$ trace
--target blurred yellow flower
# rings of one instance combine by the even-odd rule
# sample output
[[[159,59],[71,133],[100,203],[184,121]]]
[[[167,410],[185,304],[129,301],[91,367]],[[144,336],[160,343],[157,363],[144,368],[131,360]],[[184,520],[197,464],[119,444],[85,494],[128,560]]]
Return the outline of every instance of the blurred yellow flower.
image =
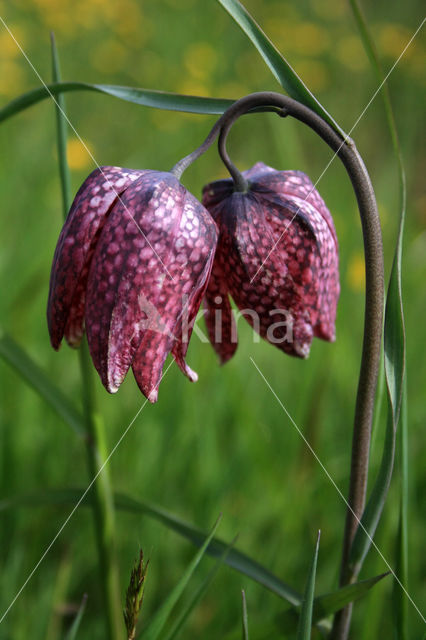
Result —
[[[337,20],[341,19],[343,15],[347,12],[348,8],[347,3],[340,0],[311,0],[311,4],[312,8],[317,15],[324,19],[328,22],[331,20]]]
[[[176,90],[179,94],[180,93],[188,95],[201,96],[209,96],[210,92],[207,87],[207,86],[201,83],[187,79],[177,85]]]
[[[237,99],[249,93],[250,93],[251,89],[249,85],[245,85],[241,83],[231,82],[220,84],[217,87],[217,93],[222,97],[232,99]]]
[[[294,21],[289,22],[288,19],[267,20],[266,28],[268,34],[279,48],[283,51],[284,55],[294,52],[308,56],[321,54],[328,50],[331,44],[329,35],[326,29],[316,24],[303,21]]]
[[[384,24],[377,28],[377,46],[381,54],[396,59],[400,56],[413,34],[404,26],[397,24]],[[406,50],[401,61],[409,59],[414,53],[415,47],[415,40]]]
[[[358,293],[363,291],[365,286],[365,270],[364,255],[356,253],[352,256],[350,260],[347,272],[347,280],[350,287],[353,291]]]
[[[88,168],[92,163],[92,159],[90,155],[91,153],[93,156],[93,149],[90,143],[86,140],[81,141],[77,138],[71,138],[67,144],[67,158],[70,169],[78,170]]]
[[[303,60],[295,63],[295,69],[303,81],[309,88],[312,92],[318,92],[327,88],[330,84],[330,76],[325,64],[316,60]]]
[[[7,97],[13,97],[22,92],[25,82],[25,74],[21,65],[16,61],[0,59],[0,95]]]
[[[362,71],[366,69],[368,61],[362,44],[359,38],[353,35],[350,35],[343,38],[337,42],[335,49],[336,56],[341,61],[344,66],[346,66],[353,71]]]
[[[0,33],[0,50],[2,59],[13,59],[22,55],[19,48],[14,39],[15,38],[19,45],[25,49],[25,32],[21,27],[13,24],[8,24],[8,26],[14,37],[12,37],[4,28]]]

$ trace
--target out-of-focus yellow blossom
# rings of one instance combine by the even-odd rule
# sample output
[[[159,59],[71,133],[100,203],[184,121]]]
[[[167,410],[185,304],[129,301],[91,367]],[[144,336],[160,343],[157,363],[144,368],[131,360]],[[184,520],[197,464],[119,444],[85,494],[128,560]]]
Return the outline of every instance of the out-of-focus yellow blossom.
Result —
[[[83,144],[78,138],[71,138],[67,144],[67,158],[70,169],[78,170],[87,168],[94,163],[90,154],[93,154],[93,149],[91,145],[87,140],[83,140]]]
[[[311,0],[311,4],[312,8],[317,15],[322,18],[328,22],[332,20],[337,21],[341,19],[345,14],[348,10],[347,3],[340,0]]]
[[[90,58],[94,68],[99,71],[106,73],[114,73],[125,68],[128,55],[128,51],[121,43],[116,40],[111,39],[107,39],[97,46],[92,53]]]
[[[336,56],[341,61],[344,66],[346,66],[353,71],[364,71],[368,65],[368,61],[362,44],[360,40],[357,36],[350,35],[343,38],[337,42],[335,49]]]
[[[321,62],[314,60],[305,60],[301,61],[298,61],[294,66],[298,74],[306,85],[314,92],[319,92],[329,87],[330,83],[330,78],[329,73],[325,65]]]
[[[214,48],[209,44],[205,42],[198,42],[190,45],[184,53],[184,63],[185,67],[193,77],[199,80],[204,80],[210,77],[217,65],[217,54]]]
[[[364,259],[363,255],[357,253],[352,256],[348,266],[347,275],[347,280],[350,287],[353,291],[358,293],[363,291],[365,287],[365,266]]]
[[[210,92],[207,87],[207,86],[201,83],[196,82],[189,79],[185,79],[184,81],[178,84],[175,90],[179,93],[188,95],[201,96],[210,96]]]
[[[396,60],[401,54],[412,37],[413,33],[404,26],[397,24],[384,24],[377,27],[377,47],[381,55],[390,57]],[[400,62],[408,61],[414,54],[416,45],[414,40],[411,45],[406,50]]]
[[[22,56],[22,54],[17,43],[24,49],[26,45],[26,39],[24,30],[19,26],[12,24],[8,24],[8,27],[13,35],[13,38],[4,27],[0,32],[0,51],[1,59],[5,60],[9,59],[10,60]]]
[[[268,34],[276,44],[278,48],[283,50],[285,54],[294,52],[308,56],[321,54],[328,50],[330,46],[330,38],[326,29],[316,24],[308,22],[289,22],[284,20],[267,21],[266,29]]]
[[[233,99],[237,99],[251,92],[251,88],[249,85],[245,85],[241,83],[228,82],[223,84],[218,85],[217,90],[218,95],[224,98]]]
[[[0,57],[0,93],[1,95],[9,98],[14,97],[23,91],[25,84],[26,75],[21,64],[16,61],[10,60],[2,60]]]

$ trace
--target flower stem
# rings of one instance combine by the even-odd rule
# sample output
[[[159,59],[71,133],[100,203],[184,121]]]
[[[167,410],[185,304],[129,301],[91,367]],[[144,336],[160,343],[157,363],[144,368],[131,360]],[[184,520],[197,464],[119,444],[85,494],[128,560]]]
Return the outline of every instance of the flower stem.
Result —
[[[109,640],[118,640],[123,637],[124,630],[123,625],[118,569],[116,561],[114,523],[114,506],[110,478],[106,462],[108,454],[106,444],[104,422],[101,416],[96,412],[94,401],[92,365],[85,337],[79,351],[79,360],[82,379],[84,415],[88,437],[87,442],[87,455],[89,474],[90,478],[96,478],[93,487],[93,496],[92,501],[102,589]]]
[[[101,579],[108,640],[120,640],[123,636],[124,630],[121,609],[121,602],[118,571],[115,552],[114,510],[109,472],[106,462],[107,453],[104,424],[102,418],[96,411],[92,375],[92,368],[86,339],[84,337],[79,354],[79,360],[82,383],[83,409],[87,435],[86,439],[88,467],[90,479],[95,478],[92,501]],[[62,94],[58,94],[56,104],[57,130],[57,145],[64,219],[71,205],[70,174],[66,156],[67,126],[65,112],[65,102]],[[53,82],[60,82],[59,60],[53,34],[51,34]]]
[[[357,200],[362,225],[365,259],[366,288],[363,344],[354,420],[348,505],[344,532],[340,582],[341,586],[355,581],[361,567],[352,567],[349,561],[351,546],[365,506],[372,421],[380,358],[384,301],[384,283],[383,250],[380,222],[374,193],[367,170],[352,140],[348,137],[343,138],[326,122],[318,115],[302,104],[288,97],[272,92],[263,92],[249,95],[235,102],[223,115],[218,122],[220,126],[219,151],[233,178],[237,178],[236,188],[245,186],[238,182],[238,174],[229,159],[225,146],[227,134],[236,119],[247,112],[260,107],[274,107],[282,117],[291,116],[307,125],[321,137],[341,160],[350,178]],[[333,640],[345,640],[348,635],[351,617],[351,605],[336,614],[332,635]]]

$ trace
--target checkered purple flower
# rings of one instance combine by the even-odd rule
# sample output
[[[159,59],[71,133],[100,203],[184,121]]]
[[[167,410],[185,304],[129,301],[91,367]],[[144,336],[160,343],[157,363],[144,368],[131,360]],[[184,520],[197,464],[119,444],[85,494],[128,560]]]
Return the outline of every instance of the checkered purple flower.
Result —
[[[313,336],[332,342],[335,338],[336,307],[339,295],[338,246],[333,220],[322,199],[306,175],[298,171],[278,171],[258,162],[254,167],[243,173],[249,185],[248,192],[235,192],[232,180],[220,180],[207,185],[203,191],[203,203],[212,215],[219,228],[219,240],[212,272],[206,294],[206,322],[211,342],[223,363],[231,358],[237,346],[235,323],[229,300],[230,295],[239,309],[261,336],[288,354],[304,358],[308,356]]]
[[[217,227],[208,212],[180,183],[171,173],[104,167],[96,170],[87,178],[77,193],[58,241],[52,267],[47,314],[52,347],[58,349],[64,336],[71,346],[78,346],[85,330],[92,359],[104,385],[110,393],[117,391],[130,367],[142,392],[152,402],[156,401],[164,363],[170,351],[182,370],[192,381],[198,378],[185,362],[191,328],[208,284],[217,240]]]

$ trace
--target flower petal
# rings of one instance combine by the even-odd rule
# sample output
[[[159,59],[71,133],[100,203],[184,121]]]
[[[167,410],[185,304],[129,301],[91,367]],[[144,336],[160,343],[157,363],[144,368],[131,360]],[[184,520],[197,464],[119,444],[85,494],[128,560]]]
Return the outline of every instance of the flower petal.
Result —
[[[53,348],[58,349],[65,333],[68,343],[76,347],[81,339],[83,331],[84,295],[89,266],[99,232],[115,200],[142,172],[129,169],[123,169],[116,167],[101,167],[92,172],[79,189],[62,230],[58,241],[53,260],[47,314],[49,331]]]
[[[181,331],[178,323],[182,316],[184,302],[188,297],[192,300],[207,278],[206,265],[215,249],[217,233],[209,214],[202,208],[203,218],[195,206],[197,202],[171,174],[147,171],[124,195],[121,203],[116,204],[101,234],[95,252],[88,280],[86,318],[88,340],[93,360],[104,384],[110,392],[116,392],[133,361],[135,377],[141,389],[148,397],[159,382],[164,361]]]
[[[222,269],[229,291],[242,313],[255,330],[270,342],[287,353],[306,358],[314,335],[329,340],[334,340],[335,311],[339,292],[337,241],[331,216],[308,177],[298,171],[277,172],[259,162],[243,175],[249,179],[250,188],[247,193],[232,193],[232,181],[221,180],[206,186],[203,192],[203,201],[219,225],[220,236],[214,270],[217,265]]]
[[[287,255],[287,261],[289,272],[294,284],[295,290],[301,298],[305,308],[310,310],[310,318],[315,336],[330,341],[335,340],[335,327],[336,307],[340,291],[338,267],[338,251],[336,234],[330,213],[316,190],[307,199],[303,190],[297,196],[293,186],[292,197],[283,194],[292,190],[285,183],[282,195],[276,194],[273,202],[267,193],[262,194],[266,201],[265,206],[266,218],[276,237],[277,251],[281,245]],[[260,183],[263,188],[272,186],[266,178]],[[307,177],[304,183],[307,189],[310,181]]]
[[[216,225],[207,211],[193,195],[186,192],[184,211],[179,232],[179,246],[185,241],[188,246],[186,267],[194,274],[199,272],[199,266],[200,260],[203,267],[192,288],[182,299],[182,315],[175,330],[176,341],[171,353],[184,374],[192,381],[196,381],[199,376],[186,364],[185,359],[197,314],[208,286],[213,264],[218,235]]]
[[[234,354],[238,346],[237,329],[229,300],[225,275],[219,263],[218,259],[216,259],[213,266],[205,297],[205,306],[206,310],[205,319],[207,329],[210,341],[220,360],[221,364],[225,364]]]

